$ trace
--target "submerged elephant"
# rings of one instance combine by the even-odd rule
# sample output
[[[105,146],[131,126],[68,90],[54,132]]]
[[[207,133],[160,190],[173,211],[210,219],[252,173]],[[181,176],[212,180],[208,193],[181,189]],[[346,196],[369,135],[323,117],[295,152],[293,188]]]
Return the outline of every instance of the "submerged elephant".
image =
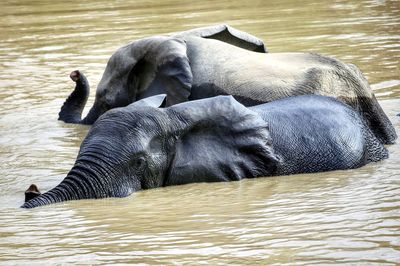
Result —
[[[389,153],[381,143],[373,134],[358,113],[348,106],[330,97],[307,95],[287,98],[248,108],[239,103],[231,96],[221,96],[179,104],[166,108],[157,108],[165,97],[153,96],[124,107],[108,111],[95,122],[82,144],[75,164],[66,177],[59,185],[47,192],[25,203],[22,207],[29,208],[69,200],[112,197],[126,197],[137,190],[199,182],[231,181],[257,177],[317,172],[341,169],[350,169],[387,158]]]
[[[262,41],[253,36],[224,25],[198,29],[166,37],[159,36],[142,39],[131,43],[119,49],[111,56],[97,89],[95,101],[87,116],[81,120],[81,114],[89,94],[89,89],[87,79],[84,85],[78,86],[64,104],[59,115],[59,119],[71,123],[91,124],[102,114],[108,110],[117,107],[122,107],[146,97],[162,93],[167,93],[166,106],[186,101],[221,95],[233,95],[238,101],[246,106],[251,106],[295,95],[314,94],[334,97],[348,104],[363,115],[371,129],[380,140],[387,144],[394,143],[397,136],[393,126],[377,101],[367,81],[356,66],[343,63],[335,59],[308,53],[267,53]]]

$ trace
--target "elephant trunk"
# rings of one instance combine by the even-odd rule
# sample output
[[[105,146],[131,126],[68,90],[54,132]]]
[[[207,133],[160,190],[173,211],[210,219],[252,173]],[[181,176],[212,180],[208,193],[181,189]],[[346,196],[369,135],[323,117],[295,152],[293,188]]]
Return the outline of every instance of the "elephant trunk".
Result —
[[[82,112],[88,99],[90,90],[89,83],[87,79],[84,74],[77,70],[70,73],[70,77],[76,84],[74,91],[70,95],[64,103],[60,111],[58,120],[61,120],[67,123],[93,124],[95,120],[99,117],[101,113],[99,109],[95,106],[92,107],[85,119],[81,120]]]
[[[69,200],[74,199],[75,195],[73,195],[69,189],[62,183],[56,187],[45,193],[24,203],[21,207],[22,208],[33,208],[41,206],[50,204]]]
[[[96,106],[98,105],[94,104],[90,110],[86,117],[79,122],[80,124],[91,125],[98,119],[98,117],[104,113],[104,110],[100,110],[102,109]]]
[[[54,188],[45,193],[38,196],[24,203],[21,207],[24,208],[32,208],[50,204],[55,203],[72,200],[84,199],[97,198],[102,198],[110,196],[107,187],[104,183],[104,180],[100,179],[94,171],[89,170],[85,172],[82,170],[80,166],[75,166],[69,173],[65,179],[58,185]]]

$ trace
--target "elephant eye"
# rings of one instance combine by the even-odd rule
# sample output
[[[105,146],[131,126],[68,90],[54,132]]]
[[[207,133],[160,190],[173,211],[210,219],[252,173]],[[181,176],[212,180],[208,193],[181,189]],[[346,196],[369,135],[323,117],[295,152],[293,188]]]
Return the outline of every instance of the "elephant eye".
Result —
[[[145,158],[141,157],[137,157],[132,160],[132,167],[136,169],[137,170],[142,170],[146,164],[146,162]]]

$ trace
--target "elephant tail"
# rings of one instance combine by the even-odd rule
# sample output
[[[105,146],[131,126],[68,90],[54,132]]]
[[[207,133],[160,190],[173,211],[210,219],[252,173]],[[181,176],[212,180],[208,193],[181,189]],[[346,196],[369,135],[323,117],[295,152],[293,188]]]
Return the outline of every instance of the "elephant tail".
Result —
[[[355,79],[356,86],[362,86],[361,90],[370,93],[370,96],[367,95],[363,97],[362,94],[358,96],[362,115],[375,135],[382,143],[387,144],[394,144],[397,137],[396,131],[391,122],[387,116],[378,102],[368,82],[358,67],[352,64],[347,64]]]
[[[82,123],[82,118],[81,120],[82,112],[88,99],[90,90],[89,83],[85,75],[78,70],[74,70],[76,71],[71,72],[70,77],[76,84],[74,91],[70,95],[64,103],[60,111],[58,120],[61,120],[67,123]]]

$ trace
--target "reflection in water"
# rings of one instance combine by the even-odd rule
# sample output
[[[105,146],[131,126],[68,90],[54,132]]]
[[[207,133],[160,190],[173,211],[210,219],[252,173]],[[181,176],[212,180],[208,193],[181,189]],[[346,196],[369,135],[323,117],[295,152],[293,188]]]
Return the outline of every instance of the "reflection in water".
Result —
[[[388,115],[399,130],[400,120],[394,116],[399,112],[400,84],[400,6],[397,1],[303,1],[301,5],[294,1],[234,1],[143,1],[139,3],[122,1],[19,1],[3,0],[0,11],[0,165],[0,217],[0,263],[28,264],[32,262],[49,264],[102,263],[198,264],[204,260],[212,264],[274,264],[379,263],[400,263],[400,227],[399,144],[389,146],[390,159],[355,170],[306,175],[259,179],[217,184],[196,184],[143,191],[124,199],[86,200],[66,203],[30,210],[18,209],[23,199],[23,191],[33,182],[44,192],[60,182],[72,166],[88,127],[57,122],[57,115],[60,107],[73,86],[68,77],[69,72],[78,68],[86,74],[95,89],[110,55],[120,46],[138,38],[224,22],[263,38],[271,52],[290,51],[319,52],[358,65],[365,73]]]

